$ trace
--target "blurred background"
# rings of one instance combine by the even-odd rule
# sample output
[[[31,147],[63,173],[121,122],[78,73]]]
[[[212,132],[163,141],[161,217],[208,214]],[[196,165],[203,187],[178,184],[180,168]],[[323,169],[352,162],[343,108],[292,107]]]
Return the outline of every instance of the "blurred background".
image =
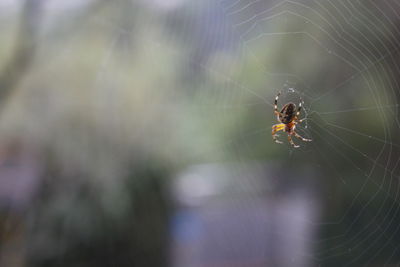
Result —
[[[400,4],[395,0],[376,1],[252,0],[73,0],[0,0],[0,267],[51,266],[179,266],[283,266],[398,266],[400,262],[400,198],[399,194],[400,126],[399,113],[400,91]],[[301,147],[296,149],[287,144],[286,132],[279,135],[284,144],[273,143],[271,136],[271,125],[278,123],[273,113],[273,102],[278,91],[282,91],[278,107],[288,102],[303,103],[301,117],[307,119],[296,129],[303,137],[314,139],[310,143],[294,140]]]

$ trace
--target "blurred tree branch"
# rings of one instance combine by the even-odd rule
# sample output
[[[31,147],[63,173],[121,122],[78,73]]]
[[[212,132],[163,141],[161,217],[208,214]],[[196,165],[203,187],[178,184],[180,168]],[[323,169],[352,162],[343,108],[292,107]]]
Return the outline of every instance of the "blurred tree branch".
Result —
[[[43,13],[43,8],[45,0],[26,0],[23,6],[20,18],[20,22],[19,29],[17,34],[15,47],[9,59],[5,64],[0,74],[0,105],[6,101],[11,93],[17,86],[31,65],[35,54],[39,29],[40,23]]]

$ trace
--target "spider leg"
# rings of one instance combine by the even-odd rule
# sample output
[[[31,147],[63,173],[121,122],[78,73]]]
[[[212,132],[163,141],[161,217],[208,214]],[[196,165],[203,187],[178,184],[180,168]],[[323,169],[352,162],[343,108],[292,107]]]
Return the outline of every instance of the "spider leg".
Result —
[[[300,112],[302,108],[302,102],[300,102],[298,108],[297,109],[296,116],[297,118],[300,114]]]
[[[293,132],[295,136],[296,137],[300,139],[305,142],[309,142],[313,140],[309,139],[307,139],[301,136],[296,132],[295,131]]]
[[[281,93],[280,91],[279,91],[275,98],[274,105],[275,114],[276,113],[280,114],[279,113],[277,106],[278,100]]]
[[[282,113],[279,112],[277,104],[278,104],[278,100],[281,93],[280,91],[279,91],[275,98],[274,105],[274,113],[277,117],[278,122],[280,122],[279,117],[282,116]]]
[[[282,143],[281,141],[277,140],[278,135],[276,134],[277,132],[285,129],[285,124],[281,123],[280,124],[276,124],[272,126],[272,136],[273,140],[277,143]]]
[[[295,148],[296,148],[300,147],[294,143],[290,134],[288,136],[288,140],[291,145]]]
[[[296,124],[299,123],[300,123],[307,119],[308,118],[299,119],[301,120],[297,119],[299,117],[301,109],[302,109],[302,101],[300,101],[297,111],[295,117],[296,115]]]
[[[277,121],[280,122],[281,122],[280,117],[281,117],[285,116],[283,114],[279,112],[275,112],[275,114],[277,117]]]

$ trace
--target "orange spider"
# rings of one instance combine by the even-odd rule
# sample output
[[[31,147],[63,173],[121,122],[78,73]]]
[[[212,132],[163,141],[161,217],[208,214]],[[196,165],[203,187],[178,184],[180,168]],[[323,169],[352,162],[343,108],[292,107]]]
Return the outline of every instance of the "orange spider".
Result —
[[[277,139],[278,135],[276,133],[279,131],[284,130],[288,135],[288,141],[293,147],[298,148],[299,146],[295,144],[292,139],[292,135],[304,141],[309,142],[313,140],[304,138],[298,134],[295,130],[297,124],[302,122],[304,119],[299,120],[298,117],[300,113],[302,107],[302,103],[300,102],[296,112],[296,105],[290,102],[284,105],[280,112],[278,110],[277,103],[279,97],[281,93],[279,91],[275,99],[274,112],[277,118],[280,123],[272,126],[272,136],[273,140],[277,143],[283,143]]]

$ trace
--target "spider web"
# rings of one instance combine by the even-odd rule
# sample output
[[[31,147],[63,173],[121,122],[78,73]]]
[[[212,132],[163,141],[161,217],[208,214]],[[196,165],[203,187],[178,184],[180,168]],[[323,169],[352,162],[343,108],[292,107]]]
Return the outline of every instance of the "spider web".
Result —
[[[239,39],[241,56],[253,59],[258,67],[251,70],[253,79],[256,74],[265,78],[265,82],[256,90],[247,79],[220,69],[204,67],[207,75],[216,76],[228,85],[215,91],[219,94],[215,112],[221,122],[227,119],[232,108],[254,109],[260,105],[272,106],[273,97],[279,89],[304,100],[307,122],[301,131],[316,141],[306,145],[300,152],[289,149],[289,160],[298,159],[300,153],[308,155],[325,168],[333,170],[333,177],[339,181],[340,188],[347,196],[346,207],[327,221],[309,221],[327,231],[326,237],[316,242],[321,249],[314,255],[309,255],[315,263],[324,263],[339,259],[347,266],[372,263],[376,261],[386,264],[398,262],[399,245],[395,242],[399,237],[398,214],[398,161],[399,145],[395,138],[399,128],[398,113],[398,84],[396,77],[400,73],[397,55],[399,46],[397,22],[399,18],[399,7],[396,1],[386,1],[378,5],[371,1],[279,1],[275,2],[257,1],[221,1],[220,4],[227,22]],[[269,136],[270,126],[267,122],[268,127],[242,131],[240,137],[223,144],[218,144],[217,149],[238,149],[242,154],[236,154],[237,159],[246,158],[245,154],[257,157],[256,144],[248,139]],[[251,99],[260,99],[261,103],[247,103],[248,99],[242,95],[249,95]],[[266,50],[279,55],[277,60],[267,54]],[[328,193],[329,197],[341,197],[341,194]],[[244,62],[241,71],[247,74],[246,66]],[[278,48],[289,43],[287,48]],[[288,102],[281,99],[281,104]],[[279,63],[287,60],[287,64]]]
[[[307,240],[317,249],[313,255],[306,255],[315,265],[341,262],[340,266],[354,266],[378,263],[384,266],[400,262],[399,178],[400,141],[396,138],[400,130],[398,94],[400,68],[398,52],[400,45],[400,5],[396,0],[372,1],[327,1],[299,0],[295,1],[222,0],[218,1],[165,1],[162,12],[156,9],[158,1],[149,1],[147,17],[137,21],[136,32],[113,21],[98,17],[94,22],[102,27],[113,27],[118,34],[110,41],[109,50],[100,65],[95,82],[99,88],[115,80],[112,59],[118,56],[122,37],[142,39],[140,44],[151,66],[159,66],[167,76],[171,61],[161,61],[159,57],[166,50],[175,60],[172,64],[185,91],[185,101],[176,104],[186,114],[175,114],[174,119],[183,121],[183,129],[177,136],[192,161],[234,161],[261,160],[278,158],[284,161],[311,165],[325,175],[320,178],[327,186],[325,198],[336,199],[339,204],[321,220],[310,220],[306,222],[317,226],[322,234],[318,240]],[[296,150],[288,145],[275,145],[270,137],[271,125],[277,123],[273,114],[273,101],[278,90],[283,93],[279,100],[279,107],[288,102],[304,103],[301,117],[307,118],[297,129],[302,136],[313,139],[311,143],[293,140],[302,147]],[[168,36],[166,41],[144,35],[144,31],[161,24],[162,35]],[[109,102],[110,96],[108,90],[105,97],[97,101]],[[112,92],[112,99],[119,92]],[[174,96],[182,94],[178,89]],[[287,141],[282,133],[280,139]],[[117,2],[116,7],[125,7]],[[164,107],[170,112],[175,109]]]
[[[380,261],[386,264],[398,262],[398,218],[398,162],[399,145],[395,138],[399,128],[398,113],[398,81],[399,67],[398,62],[399,30],[396,24],[399,18],[399,4],[395,1],[383,1],[378,4],[372,1],[274,1],[221,1],[226,18],[232,22],[232,27],[238,34],[243,46],[244,53],[249,53],[259,64],[259,71],[268,77],[267,88],[279,88],[279,82],[286,88],[292,82],[289,91],[294,92],[306,99],[307,116],[306,134],[316,140],[299,153],[310,152],[324,161],[324,168],[331,168],[342,185],[340,189],[350,194],[347,205],[341,212],[328,221],[312,221],[320,227],[328,229],[342,228],[338,231],[334,230],[317,242],[318,246],[327,248],[321,249],[311,258],[317,263],[324,263],[337,259],[343,260],[343,266],[352,266]],[[290,49],[284,51],[290,54],[281,56],[290,63],[274,66],[272,62],[262,58],[260,49],[278,48],[277,43],[283,46],[287,43],[291,43]],[[367,223],[361,223],[363,217],[369,218]],[[323,60],[314,60],[318,56]],[[310,65],[309,70],[302,70]],[[378,127],[370,127],[373,123]],[[347,169],[354,174],[349,175]],[[343,239],[346,235],[352,237]]]

